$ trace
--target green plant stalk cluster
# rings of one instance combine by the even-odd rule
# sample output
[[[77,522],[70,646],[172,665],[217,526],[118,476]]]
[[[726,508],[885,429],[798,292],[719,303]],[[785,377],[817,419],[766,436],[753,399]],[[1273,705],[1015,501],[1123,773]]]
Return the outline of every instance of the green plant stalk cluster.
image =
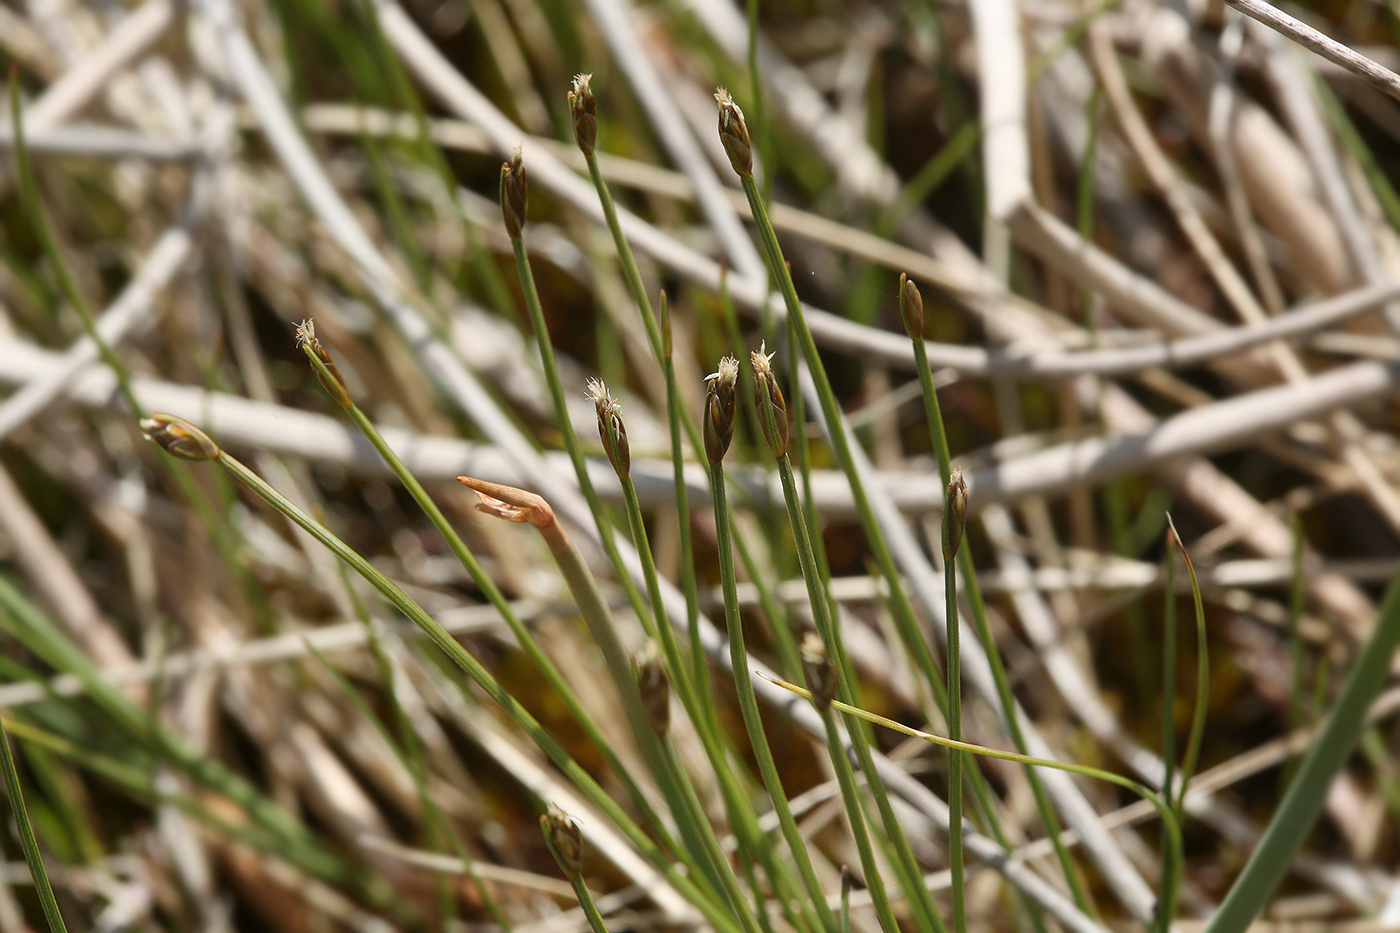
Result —
[[[698,887],[674,865],[669,857],[564,750],[517,700],[433,618],[360,555],[239,462],[226,453],[217,460],[234,477],[307,532],[372,585],[417,626],[490,697],[537,744],[562,772],[621,830],[646,858],[666,876],[673,886],[696,905],[711,923],[727,933],[736,933],[740,929],[731,913]]]
[[[569,98],[577,140],[593,183],[622,268],[623,278],[642,318],[651,348],[661,365],[665,383],[681,551],[682,585],[687,607],[690,662],[688,672],[670,634],[645,535],[645,526],[630,478],[621,479],[628,506],[629,522],[652,597],[655,617],[673,682],[710,758],[736,833],[757,857],[779,890],[794,891],[797,884],[789,865],[776,857],[775,849],[763,839],[754,810],[734,778],[721,739],[700,632],[690,513],[684,475],[683,428],[694,450],[704,449],[697,423],[682,404],[675,373],[667,295],[661,293],[662,317],[659,323],[630,246],[621,228],[614,202],[595,155],[596,115],[588,74],[575,77]],[[753,579],[760,580],[742,539],[735,538]],[[628,569],[618,564],[618,573],[625,576]],[[774,611],[769,617],[776,620],[782,616]],[[792,898],[782,897],[785,908]]]
[[[741,713],[764,784],[770,796],[791,856],[811,900],[805,907],[816,914],[819,928],[829,931],[836,930],[836,919],[828,907],[804,840],[793,816],[766,737],[750,675],[742,621],[739,616],[737,591],[730,534],[729,509],[722,461],[710,466],[710,474],[722,586],[724,594],[725,616],[734,678]]]

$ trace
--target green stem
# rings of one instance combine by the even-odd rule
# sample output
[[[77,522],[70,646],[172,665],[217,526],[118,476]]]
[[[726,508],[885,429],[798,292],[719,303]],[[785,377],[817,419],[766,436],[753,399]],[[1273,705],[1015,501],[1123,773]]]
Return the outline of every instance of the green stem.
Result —
[[[962,815],[963,811],[963,754],[952,750],[948,757],[949,853],[951,879],[953,929],[959,933],[966,930]],[[946,653],[949,738],[961,742],[961,689],[960,616],[957,608],[956,559],[947,563],[944,568],[946,612]],[[943,521],[946,550],[950,519],[949,512],[945,507]]]
[[[34,885],[50,929],[54,933],[67,930],[47,874],[25,803],[16,764],[9,745],[9,736],[0,724],[0,764],[3,768],[4,780],[15,822],[15,826]]]
[[[724,594],[725,614],[733,673],[740,710],[763,781],[772,801],[785,839],[811,901],[808,906],[818,914],[822,928],[831,931],[836,929],[835,918],[826,904],[823,890],[817,878],[804,840],[793,816],[766,737],[750,675],[742,621],[739,617],[737,591],[730,534],[728,506],[723,465],[717,462],[710,469],[720,569]]]

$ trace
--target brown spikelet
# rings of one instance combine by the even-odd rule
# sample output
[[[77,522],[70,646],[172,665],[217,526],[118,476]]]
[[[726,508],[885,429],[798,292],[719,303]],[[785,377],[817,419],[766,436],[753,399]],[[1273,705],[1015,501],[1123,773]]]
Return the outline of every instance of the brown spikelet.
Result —
[[[517,146],[508,162],[503,163],[501,176],[500,197],[504,223],[508,234],[513,240],[521,237],[527,214],[527,182],[521,147]]]
[[[162,413],[156,413],[138,422],[145,436],[173,456],[192,461],[213,461],[222,457],[222,450],[207,434],[190,422],[173,415]]]

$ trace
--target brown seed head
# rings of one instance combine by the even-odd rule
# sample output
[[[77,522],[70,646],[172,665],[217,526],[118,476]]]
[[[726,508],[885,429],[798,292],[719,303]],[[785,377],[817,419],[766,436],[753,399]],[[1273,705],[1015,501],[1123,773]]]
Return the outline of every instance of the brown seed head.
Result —
[[[206,433],[188,421],[173,415],[162,413],[156,413],[138,422],[144,435],[171,455],[191,461],[213,461],[222,457],[222,450]]]
[[[903,321],[907,333],[911,340],[924,340],[924,309],[922,296],[916,285],[901,272],[900,281],[900,298]]]
[[[707,389],[703,433],[707,457],[713,467],[721,462],[731,443],[734,431],[736,388],[738,373],[738,362],[734,357],[726,356],[720,362],[717,372],[706,377]]]
[[[564,874],[570,881],[581,876],[581,862],[582,844],[581,833],[576,823],[557,805],[550,803],[545,814],[540,817],[541,828],[551,851]]]
[[[669,730],[670,706],[670,678],[654,642],[649,641],[633,660],[643,708],[649,724],[658,738],[664,738]]]
[[[517,146],[508,162],[503,163],[500,190],[500,199],[504,222],[509,236],[513,239],[520,239],[527,214],[527,184],[521,146]]]
[[[600,379],[588,378],[586,395],[595,405],[600,438],[611,462],[620,479],[626,477],[630,470],[630,450],[625,428],[620,412],[620,404],[608,394],[605,384]]]
[[[785,400],[771,367],[773,353],[765,353],[766,343],[761,345],[760,351],[752,351],[750,356],[755,378],[755,402],[764,436],[775,458],[781,459],[787,452],[789,426]]]
[[[943,548],[945,564],[951,566],[961,544],[965,526],[968,490],[961,469],[955,466],[951,471],[950,480],[946,490],[943,520]]]
[[[571,91],[568,94],[576,143],[585,156],[592,156],[595,152],[597,132],[596,101],[591,88],[591,74],[579,74],[574,77]]]
[[[726,89],[717,87],[714,96],[719,106],[719,132],[721,141],[733,169],[742,178],[752,177],[753,171],[752,147],[743,112]]]
[[[325,371],[313,364],[318,380],[335,401],[345,407],[349,407],[352,403],[344,381],[333,359],[320,342],[315,333],[314,322],[310,319],[305,319],[297,327],[295,333],[298,346],[323,364]]]
[[[824,713],[829,709],[836,693],[837,681],[835,666],[828,653],[821,637],[814,631],[807,631],[804,636],[800,648],[800,653],[807,684],[812,694],[812,700],[818,711]]]

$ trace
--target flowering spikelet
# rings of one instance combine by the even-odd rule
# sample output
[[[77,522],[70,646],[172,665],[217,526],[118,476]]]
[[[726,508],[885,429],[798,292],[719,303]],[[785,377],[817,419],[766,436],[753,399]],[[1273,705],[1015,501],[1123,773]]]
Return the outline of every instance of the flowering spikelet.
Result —
[[[726,89],[721,87],[716,89],[714,96],[719,106],[719,132],[721,141],[733,169],[742,178],[752,177],[753,171],[752,147],[743,112]]]
[[[194,461],[204,461],[217,460],[222,457],[222,450],[206,433],[188,421],[173,415],[162,413],[154,413],[150,417],[142,419],[139,424],[145,436],[170,454],[183,459]]]
[[[592,156],[595,150],[597,133],[596,102],[591,87],[591,74],[579,74],[574,77],[571,90],[568,95],[576,143],[585,156]]]
[[[950,567],[960,547],[965,527],[967,500],[967,486],[960,468],[953,467],[946,493],[943,520],[943,548],[945,564]]]
[[[815,631],[807,631],[804,636],[800,648],[800,653],[806,680],[812,695],[812,700],[818,711],[824,713],[829,709],[836,693],[837,683],[835,667],[820,636]]]
[[[540,825],[550,849],[566,878],[572,881],[581,875],[581,864],[582,844],[581,833],[575,821],[555,804],[550,803],[546,812],[540,816]]]
[[[525,169],[522,157],[522,147],[517,146],[508,162],[503,163],[500,188],[500,199],[504,222],[508,234],[513,240],[521,237],[527,214],[527,185]]]
[[[736,386],[739,368],[737,360],[730,355],[720,360],[717,372],[706,376],[707,391],[703,429],[704,442],[709,463],[713,466],[721,462],[731,443],[734,431]]]
[[[315,333],[314,322],[308,318],[300,323],[295,331],[297,346],[318,358],[329,374],[329,379],[320,367],[314,367],[318,380],[336,402],[346,407],[351,406],[351,399],[343,379],[332,357],[323,347]]]
[[[903,322],[907,333],[911,340],[923,341],[924,331],[924,309],[922,296],[914,282],[901,272],[900,279],[900,299]]]
[[[595,405],[600,438],[611,462],[620,479],[626,477],[630,470],[630,449],[624,424],[620,412],[620,404],[608,394],[605,384],[600,379],[588,378],[586,395]]]
[[[669,730],[671,681],[654,642],[648,641],[644,647],[634,658],[634,664],[642,706],[649,724],[658,738],[664,738]]]
[[[771,368],[773,353],[765,353],[766,343],[757,351],[752,351],[750,356],[755,378],[755,402],[764,436],[775,458],[781,458],[787,454],[788,436],[788,416],[785,400]]]

